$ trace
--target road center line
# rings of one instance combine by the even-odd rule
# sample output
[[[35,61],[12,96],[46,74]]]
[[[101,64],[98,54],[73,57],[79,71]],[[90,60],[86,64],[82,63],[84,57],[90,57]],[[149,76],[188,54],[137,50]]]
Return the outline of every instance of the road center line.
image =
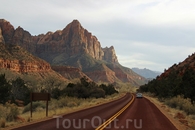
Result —
[[[132,97],[131,101],[127,104],[121,109],[110,118],[107,120],[101,125],[94,130],[102,130],[107,126],[115,119],[123,112],[131,105],[135,98],[133,94],[132,95],[131,93]]]

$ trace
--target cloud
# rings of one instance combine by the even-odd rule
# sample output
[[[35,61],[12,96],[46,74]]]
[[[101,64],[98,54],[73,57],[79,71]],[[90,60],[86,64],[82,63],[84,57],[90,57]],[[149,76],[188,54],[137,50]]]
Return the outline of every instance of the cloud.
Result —
[[[195,51],[195,38],[194,40],[195,32],[195,0],[125,0],[121,1],[117,0],[100,0],[96,1],[92,0],[48,0],[32,0],[34,1],[19,0],[15,1],[11,0],[2,1],[1,0],[0,18],[4,18],[11,22],[15,27],[20,26],[34,35],[37,35],[41,33],[45,33],[48,31],[55,31],[63,28],[74,19],[78,19],[85,28],[98,38],[103,47],[114,45],[120,63],[126,66],[148,68],[162,71],[166,68],[170,67],[172,64],[177,63],[185,59],[189,55]]]

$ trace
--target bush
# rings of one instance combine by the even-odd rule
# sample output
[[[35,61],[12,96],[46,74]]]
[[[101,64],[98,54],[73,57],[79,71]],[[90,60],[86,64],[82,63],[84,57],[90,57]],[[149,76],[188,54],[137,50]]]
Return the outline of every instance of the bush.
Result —
[[[45,103],[41,102],[33,102],[32,105],[32,111],[36,111],[36,110],[38,107],[41,108],[45,109],[46,105]],[[30,103],[26,106],[25,107],[22,113],[24,113],[29,112],[31,108],[31,104]]]
[[[178,97],[174,97],[165,101],[165,105],[166,104],[171,107],[173,108],[177,108],[177,109],[185,111],[188,115],[191,114],[195,114],[195,106],[192,104],[191,103],[190,99],[186,99],[182,96],[176,96]]]
[[[0,118],[0,128],[5,128],[6,121],[3,117],[1,120]]]
[[[78,106],[76,102],[72,101],[67,103],[67,107],[74,107]]]
[[[9,110],[7,115],[6,118],[7,121],[14,121],[19,114],[19,110],[17,106],[10,104],[10,107],[8,107]]]
[[[1,105],[0,106],[0,120],[2,118],[6,118],[6,116],[7,110],[5,106]]]

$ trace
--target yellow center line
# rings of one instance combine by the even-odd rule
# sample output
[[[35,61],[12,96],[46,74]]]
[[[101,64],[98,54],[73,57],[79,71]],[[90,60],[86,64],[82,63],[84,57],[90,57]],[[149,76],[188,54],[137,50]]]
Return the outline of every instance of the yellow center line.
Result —
[[[131,105],[135,98],[133,94],[132,93],[132,98],[130,102],[127,104],[121,109],[119,110],[121,111],[119,111],[106,121],[101,125],[94,130],[102,130],[107,126],[115,119],[123,112]]]

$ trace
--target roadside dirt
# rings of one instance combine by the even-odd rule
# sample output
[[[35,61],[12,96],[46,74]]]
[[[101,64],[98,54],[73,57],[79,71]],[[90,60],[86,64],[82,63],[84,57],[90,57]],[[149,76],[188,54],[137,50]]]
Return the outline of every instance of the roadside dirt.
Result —
[[[158,100],[158,99],[145,95],[144,96],[144,97],[151,101],[154,105],[156,105],[157,108],[167,117],[178,130],[194,130],[190,128],[187,120],[186,117],[181,111],[177,110],[174,109],[167,106],[159,101]]]

